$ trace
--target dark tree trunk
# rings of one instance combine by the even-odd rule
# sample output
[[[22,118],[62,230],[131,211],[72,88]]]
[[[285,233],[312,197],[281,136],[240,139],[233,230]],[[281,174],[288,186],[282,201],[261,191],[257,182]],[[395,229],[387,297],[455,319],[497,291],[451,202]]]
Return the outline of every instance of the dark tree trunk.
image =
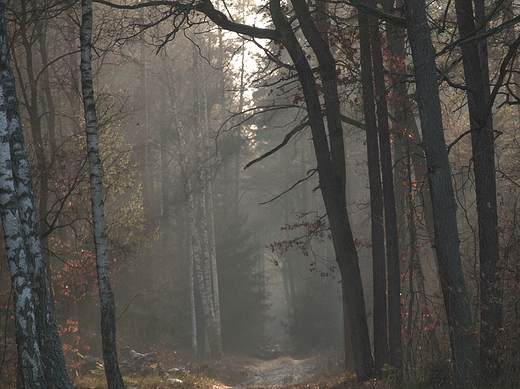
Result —
[[[371,47],[369,32],[369,18],[367,14],[358,11],[362,95],[366,132],[367,154],[370,196],[371,216],[373,275],[373,307],[374,359],[376,372],[380,375],[382,366],[388,363],[388,331],[386,285],[386,265],[385,260],[383,198],[381,179],[377,125],[374,103],[375,99],[374,95],[372,71]]]
[[[499,371],[499,362],[496,350],[496,331],[502,327],[502,315],[500,290],[497,283],[499,251],[495,167],[494,162],[494,137],[491,111],[487,47],[486,40],[479,43],[464,44],[461,48],[465,79],[468,90],[467,94],[470,119],[471,138],[477,206],[479,238],[480,280],[480,309],[481,323],[480,358],[486,377],[492,379],[498,377]],[[482,22],[485,18],[483,1],[475,0],[475,15],[478,10],[480,15],[474,16],[472,0],[456,0],[457,20],[460,36],[464,38],[474,36],[477,28],[482,26],[475,24],[475,17]]]
[[[323,39],[313,22],[307,4],[301,0],[293,0],[293,5],[303,33],[310,44],[320,63],[320,74],[322,79],[328,130],[328,137],[322,114],[321,105],[313,72],[292,29],[281,8],[279,0],[272,0],[269,5],[274,24],[281,36],[280,40],[284,45],[294,63],[305,98],[316,158],[321,190],[329,220],[336,257],[342,278],[342,291],[350,333],[350,341],[354,356],[355,371],[359,380],[365,380],[373,375],[373,367],[362,284],[356,247],[354,241],[346,206],[345,183],[346,179],[344,147],[336,79],[336,65],[328,44]],[[346,339],[345,346],[350,343]]]
[[[104,214],[104,209],[99,144],[92,72],[92,55],[91,51],[92,25],[92,0],[82,0],[82,21],[80,34],[81,46],[81,79],[84,108],[86,136],[90,175],[90,186],[94,239],[96,255],[96,265],[101,311],[101,327],[102,347],[105,373],[109,389],[120,389],[125,387],[119,368],[117,355],[116,336],[116,322],[115,303],[110,281],[110,274],[108,262],[107,243]]]
[[[406,0],[405,11],[416,80],[416,97],[420,113],[432,203],[435,233],[435,246],[437,253],[440,280],[449,327],[455,383],[457,387],[464,388],[475,384],[478,380],[478,359],[476,342],[471,333],[471,315],[465,281],[463,273],[459,248],[459,240],[456,213],[456,206],[447,149],[444,139],[441,108],[436,74],[435,51],[432,44],[424,0]]]
[[[389,349],[389,362],[397,371],[399,376],[402,371],[401,309],[400,282],[400,267],[398,237],[396,205],[395,200],[393,172],[392,170],[393,164],[391,152],[387,99],[380,32],[377,21],[374,17],[369,17],[370,23],[370,32],[374,72],[375,90],[376,94],[378,127],[381,156],[381,166],[382,172],[384,205],[388,279],[388,327]],[[369,0],[370,5],[377,6],[375,1]]]

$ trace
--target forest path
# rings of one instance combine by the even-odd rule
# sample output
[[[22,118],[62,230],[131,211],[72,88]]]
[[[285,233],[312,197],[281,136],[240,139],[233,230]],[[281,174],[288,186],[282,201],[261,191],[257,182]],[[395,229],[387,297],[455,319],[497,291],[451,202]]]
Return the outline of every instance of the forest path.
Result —
[[[225,359],[212,366],[213,373],[217,373],[215,378],[228,385],[236,388],[247,387],[253,388],[286,386],[309,383],[330,375],[333,363],[325,357],[319,356],[303,359],[294,359],[288,356],[282,356],[276,359],[266,360],[234,357]]]

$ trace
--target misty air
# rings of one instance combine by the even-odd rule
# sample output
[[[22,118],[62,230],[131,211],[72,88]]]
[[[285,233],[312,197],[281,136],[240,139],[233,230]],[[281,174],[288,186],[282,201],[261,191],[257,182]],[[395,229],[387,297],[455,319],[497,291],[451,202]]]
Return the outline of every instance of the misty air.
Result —
[[[518,144],[520,117],[519,2],[468,0],[428,2],[422,0],[288,1],[142,0],[0,0],[0,209],[2,228],[0,251],[0,389],[121,389],[125,388],[232,389],[333,389],[366,388],[393,389],[507,389],[520,387],[520,255]]]

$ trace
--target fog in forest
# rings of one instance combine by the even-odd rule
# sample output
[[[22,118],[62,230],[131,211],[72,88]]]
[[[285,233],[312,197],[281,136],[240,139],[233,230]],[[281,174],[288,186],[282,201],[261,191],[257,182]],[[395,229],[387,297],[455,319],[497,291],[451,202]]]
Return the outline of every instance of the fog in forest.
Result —
[[[117,316],[117,344],[123,359],[128,349],[143,354],[153,352],[161,369],[191,368],[238,386],[240,379],[220,376],[208,367],[216,360],[260,360],[320,358],[322,376],[340,374],[354,365],[345,358],[342,282],[319,182],[313,140],[299,80],[286,53],[279,45],[264,39],[245,39],[195,18],[172,34],[178,20],[159,23],[160,10],[119,10],[95,4],[94,81],[99,128],[108,251]],[[26,145],[32,168],[34,193],[39,215],[42,241],[47,259],[59,331],[70,374],[83,374],[86,357],[101,358],[100,312],[92,227],[79,60],[79,11],[74,6],[27,19],[19,3],[7,9],[11,38],[11,53]],[[401,323],[403,366],[410,376],[427,364],[450,360],[448,328],[435,257],[433,227],[428,217],[429,195],[420,134],[420,121],[415,107],[409,116],[408,143],[391,123],[392,159],[399,245]],[[370,337],[372,342],[374,292],[371,229],[371,204],[356,24],[344,25],[336,45],[341,113],[351,120],[344,124],[347,211],[358,254]],[[470,138],[458,136],[470,128],[464,90],[445,82],[439,85],[457,209],[462,264],[472,313],[477,310],[479,289],[477,213]],[[517,269],[518,145],[516,135],[519,122],[517,108],[504,103],[494,114],[496,146],[499,231],[503,268]],[[4,247],[2,251],[0,274],[0,388],[16,382],[17,356],[10,275]],[[240,2],[229,6],[239,22],[266,26],[254,3]],[[516,308],[519,302],[514,292],[519,283],[511,272],[502,277],[503,298]],[[499,67],[497,48],[490,50],[492,67]],[[453,83],[460,82],[461,70],[452,70]],[[518,332],[510,326],[502,329],[507,336]],[[507,320],[518,318],[511,307]],[[341,17],[353,17],[347,9]]]
[[[154,350],[173,366],[207,360],[212,352],[206,329],[206,320],[201,293],[217,294],[220,306],[220,323],[224,355],[271,359],[283,355],[301,359],[324,353],[342,354],[342,316],[340,278],[314,173],[315,165],[309,130],[302,130],[279,151],[244,170],[247,164],[274,148],[305,114],[299,108],[283,109],[295,97],[283,89],[293,87],[289,81],[276,85],[275,74],[270,81],[260,76],[259,69],[270,66],[253,44],[245,44],[231,34],[201,26],[181,33],[161,48],[154,45],[163,32],[158,29],[120,45],[111,40],[109,31],[99,37],[99,57],[94,60],[110,262],[113,288],[116,301],[118,346],[144,353]],[[51,274],[59,328],[68,361],[79,365],[77,354],[101,357],[98,301],[89,217],[88,174],[85,164],[79,81],[75,16],[71,13],[51,22],[34,22],[44,31],[21,30],[13,44],[13,65],[22,77],[18,82],[26,140],[34,170],[34,186]],[[362,253],[366,232],[366,181],[360,130],[350,129],[347,133],[353,162],[349,167],[349,198]],[[11,314],[7,262],[2,263],[4,353],[5,357],[14,358],[14,329]],[[211,286],[200,285],[196,272],[210,272]],[[192,257],[207,251],[201,270],[197,268]],[[41,76],[36,90],[29,80],[37,75]],[[213,272],[212,255],[216,261],[217,278]],[[24,97],[36,92],[36,102]],[[367,298],[371,294],[367,272]],[[362,262],[370,264],[367,252]]]

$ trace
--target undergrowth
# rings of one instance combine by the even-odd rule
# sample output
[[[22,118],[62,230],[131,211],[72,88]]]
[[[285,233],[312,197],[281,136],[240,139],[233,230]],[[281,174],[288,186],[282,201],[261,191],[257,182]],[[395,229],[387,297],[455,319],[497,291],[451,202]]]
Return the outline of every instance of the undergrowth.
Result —
[[[163,377],[158,375],[151,375],[144,377],[123,377],[126,389],[155,389],[178,388],[192,388],[203,389],[205,388],[212,389],[218,386],[223,386],[223,385],[215,381],[206,378],[188,374],[178,378],[174,376]],[[73,380],[73,385],[74,389],[107,389],[107,384],[104,375],[90,374],[89,375],[79,376]]]

